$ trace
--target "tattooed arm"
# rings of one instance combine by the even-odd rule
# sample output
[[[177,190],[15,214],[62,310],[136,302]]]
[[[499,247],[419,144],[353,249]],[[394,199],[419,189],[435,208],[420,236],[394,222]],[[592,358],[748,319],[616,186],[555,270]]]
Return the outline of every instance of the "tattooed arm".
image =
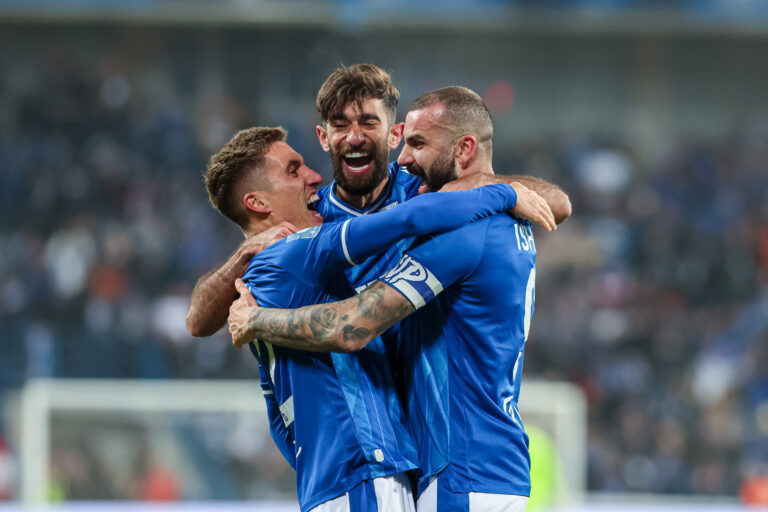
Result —
[[[228,322],[234,345],[239,348],[255,339],[294,349],[319,352],[349,352],[361,349],[371,340],[414,311],[414,307],[403,295],[384,283],[377,281],[360,294],[342,301],[315,305],[291,310],[271,308],[260,308],[242,280],[238,279],[235,286],[241,296],[231,305]]]

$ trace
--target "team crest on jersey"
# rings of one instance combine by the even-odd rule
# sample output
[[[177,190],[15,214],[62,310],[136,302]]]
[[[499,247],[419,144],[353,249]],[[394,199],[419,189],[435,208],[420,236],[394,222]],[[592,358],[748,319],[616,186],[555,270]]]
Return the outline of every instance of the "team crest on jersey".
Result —
[[[300,239],[315,238],[319,232],[322,226],[316,226],[307,228],[290,235],[286,239],[286,243],[288,243]]]
[[[381,280],[401,292],[418,309],[424,305],[441,292],[443,288],[441,284],[437,279],[428,269],[408,255],[404,255],[398,265],[382,276]]]

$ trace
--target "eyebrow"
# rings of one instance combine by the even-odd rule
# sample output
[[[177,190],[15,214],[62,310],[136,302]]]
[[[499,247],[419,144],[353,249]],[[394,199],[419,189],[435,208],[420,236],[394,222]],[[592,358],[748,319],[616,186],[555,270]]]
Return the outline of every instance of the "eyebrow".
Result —
[[[405,138],[405,142],[410,145],[412,145],[419,142],[423,142],[427,140],[423,137],[424,136],[418,134],[414,134],[409,136]]]
[[[363,113],[359,115],[360,119],[365,121],[369,120],[373,120],[380,121],[380,117],[376,114],[370,113]],[[342,121],[347,122],[348,118],[342,113],[337,113],[330,116],[330,121]]]

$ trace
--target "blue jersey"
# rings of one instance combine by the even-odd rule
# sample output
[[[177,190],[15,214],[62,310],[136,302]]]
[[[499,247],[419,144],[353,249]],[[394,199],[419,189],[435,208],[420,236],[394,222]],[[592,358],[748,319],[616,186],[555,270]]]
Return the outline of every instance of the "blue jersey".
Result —
[[[403,348],[408,365],[404,371],[408,392],[407,424],[417,444],[422,472],[419,488],[423,490],[430,478],[440,474],[451,492],[479,492],[528,496],[530,491],[528,440],[517,408],[526,340],[534,305],[535,267],[535,248],[530,223],[504,215],[495,215],[422,242],[410,249],[397,266],[380,278],[405,296],[419,310],[401,322]]]
[[[299,500],[303,512],[343,494],[364,480],[416,468],[416,450],[403,424],[403,414],[394,391],[391,373],[381,339],[375,339],[367,348],[352,354],[315,353],[289,349],[258,341],[251,344],[251,350],[259,360],[263,390],[267,403],[271,433],[280,450],[296,471]],[[464,223],[515,206],[515,190],[504,184],[471,191],[429,195],[417,198],[407,204],[376,215],[368,215],[304,230],[276,243],[253,258],[243,278],[261,306],[291,308],[349,298],[355,293],[342,270],[381,251],[401,238],[454,229]],[[449,216],[424,214],[428,209],[448,212]]]
[[[337,197],[334,191],[335,187],[335,181],[317,191],[320,199],[316,204],[316,209],[323,217],[325,222],[336,222],[377,212],[385,211],[418,195],[418,189],[421,179],[409,173],[392,161],[389,165],[389,179],[385,188],[377,198],[364,210],[360,210],[347,204]],[[346,273],[350,281],[359,292],[398,262],[406,249],[410,246],[412,239],[408,238],[396,243],[385,252],[368,258],[359,265],[349,268]]]

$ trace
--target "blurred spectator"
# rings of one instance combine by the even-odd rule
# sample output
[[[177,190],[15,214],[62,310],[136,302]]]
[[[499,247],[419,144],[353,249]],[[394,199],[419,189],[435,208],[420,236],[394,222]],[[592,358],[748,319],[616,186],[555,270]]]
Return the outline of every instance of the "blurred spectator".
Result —
[[[539,233],[536,316],[526,356],[526,375],[577,382],[589,397],[589,489],[597,491],[730,494],[763,499],[768,456],[768,130],[756,128],[730,140],[670,142],[671,152],[657,165],[645,165],[627,142],[586,137],[568,141],[546,140],[519,146],[499,145],[497,159],[559,183],[572,197],[575,215],[554,234]],[[240,235],[209,207],[201,178],[207,155],[237,129],[282,115],[303,152],[325,159],[313,140],[312,121],[288,89],[278,98],[256,100],[255,77],[245,68],[230,76],[210,63],[198,73],[193,56],[153,61],[151,40],[140,59],[130,50],[84,54],[57,48],[0,84],[3,136],[0,145],[0,333],[5,342],[0,349],[0,390],[18,387],[28,377],[192,378],[205,377],[256,378],[255,364],[248,354],[232,350],[225,332],[203,342],[192,340],[184,326],[187,299],[196,279],[235,247]],[[57,447],[53,465],[71,476],[63,492],[75,498],[96,468],[92,460]],[[508,83],[486,87],[499,114],[513,108],[515,92]],[[174,496],[173,484],[158,470],[144,490],[147,496]],[[248,465],[252,457],[241,432],[226,449],[237,464]],[[0,498],[7,496],[9,457],[0,444]],[[446,85],[416,77],[409,84]],[[294,79],[311,109],[312,99]],[[272,467],[255,469],[269,475]]]

